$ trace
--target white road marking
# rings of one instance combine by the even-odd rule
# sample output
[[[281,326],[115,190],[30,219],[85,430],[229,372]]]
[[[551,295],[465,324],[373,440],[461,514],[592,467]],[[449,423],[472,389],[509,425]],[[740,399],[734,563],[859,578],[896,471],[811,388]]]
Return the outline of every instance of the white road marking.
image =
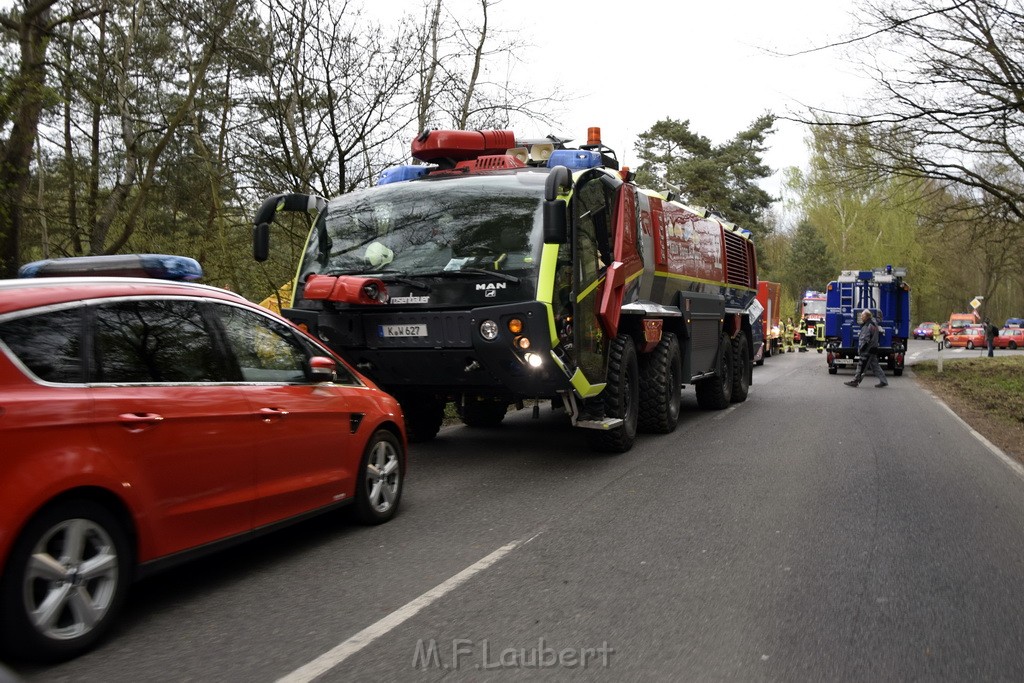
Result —
[[[488,568],[517,548],[530,542],[543,532],[539,532],[528,538],[515,541],[501,547],[472,565],[346,640],[322,655],[278,680],[278,683],[304,683],[311,681],[329,671],[379,638],[403,623],[431,604],[468,581],[472,577]]]

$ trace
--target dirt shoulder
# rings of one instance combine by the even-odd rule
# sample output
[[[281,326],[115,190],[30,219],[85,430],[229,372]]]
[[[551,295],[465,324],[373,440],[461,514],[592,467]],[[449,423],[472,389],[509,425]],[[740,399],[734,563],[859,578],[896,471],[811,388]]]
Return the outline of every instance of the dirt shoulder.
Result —
[[[975,430],[1002,450],[1024,464],[1024,358],[998,359],[1000,362],[992,363],[996,359],[980,358],[967,361],[944,362],[944,373],[938,373],[934,362],[923,363],[909,368],[911,377],[938,397]]]

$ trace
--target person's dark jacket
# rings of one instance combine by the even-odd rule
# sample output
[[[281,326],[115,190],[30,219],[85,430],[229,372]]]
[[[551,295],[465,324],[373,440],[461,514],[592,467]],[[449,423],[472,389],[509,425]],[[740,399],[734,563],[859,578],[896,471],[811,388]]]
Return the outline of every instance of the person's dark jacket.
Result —
[[[866,322],[862,323],[859,333],[858,342],[858,353],[862,356],[873,353],[879,347],[879,333],[878,326],[874,318],[870,318]]]

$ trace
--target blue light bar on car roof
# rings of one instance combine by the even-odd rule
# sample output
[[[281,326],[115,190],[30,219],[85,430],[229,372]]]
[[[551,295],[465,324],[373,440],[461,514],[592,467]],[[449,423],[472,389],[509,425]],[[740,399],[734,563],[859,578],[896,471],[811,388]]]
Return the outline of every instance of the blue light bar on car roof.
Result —
[[[145,277],[179,281],[188,281],[200,279],[203,274],[200,264],[194,259],[182,256],[155,254],[130,254],[126,255],[91,256],[50,259],[32,262],[24,265],[18,271],[19,278],[47,277],[96,276]]]
[[[564,149],[552,151],[547,163],[549,168],[553,168],[556,166],[564,166],[572,170],[580,170],[598,167],[602,165],[602,161],[600,152],[592,150],[573,150]]]
[[[427,173],[430,167],[422,165],[402,165],[389,168],[382,171],[378,178],[376,185],[382,185],[410,180],[421,177]]]

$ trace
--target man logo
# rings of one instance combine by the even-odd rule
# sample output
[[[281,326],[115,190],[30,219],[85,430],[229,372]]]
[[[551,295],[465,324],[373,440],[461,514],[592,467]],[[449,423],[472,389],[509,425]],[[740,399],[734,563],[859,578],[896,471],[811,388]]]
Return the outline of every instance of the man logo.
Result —
[[[476,284],[476,288],[478,291],[485,290],[503,290],[507,288],[507,283],[501,282],[493,282],[489,283],[480,283]]]

